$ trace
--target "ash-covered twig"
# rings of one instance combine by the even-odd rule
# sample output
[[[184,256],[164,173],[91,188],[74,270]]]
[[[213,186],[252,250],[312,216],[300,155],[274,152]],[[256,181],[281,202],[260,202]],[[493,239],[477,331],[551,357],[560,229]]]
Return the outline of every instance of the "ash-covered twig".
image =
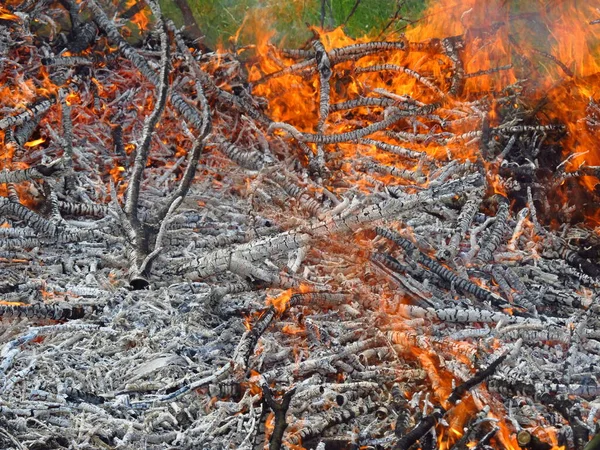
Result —
[[[465,203],[457,220],[457,231],[452,236],[447,246],[438,252],[438,257],[444,260],[451,260],[458,252],[460,243],[465,237],[470,227],[475,215],[479,209],[482,200],[480,195],[483,191],[480,191],[469,198]]]
[[[245,332],[236,348],[232,359],[234,363],[234,367],[244,375],[247,369],[248,360],[253,353],[256,345],[259,339],[269,326],[276,315],[277,310],[273,307],[270,307],[265,310],[257,321],[253,325],[251,329]]]
[[[94,64],[93,60],[86,57],[78,56],[55,56],[53,57],[43,58],[41,62],[46,66],[65,66],[69,67],[82,66],[90,66]]]
[[[374,145],[378,149],[403,157],[413,159],[420,159],[426,156],[421,152],[407,148],[392,144],[387,143],[372,139],[360,139],[358,142],[365,145]]]
[[[513,65],[510,64],[493,68],[478,71],[470,73],[466,73],[463,78],[471,78],[483,76],[488,75],[502,71],[508,70],[512,69]]]
[[[354,141],[387,128],[408,114],[398,109],[392,111],[382,120],[371,124],[363,128],[344,133],[334,134],[322,134],[302,133],[297,130],[288,124],[274,122],[270,127],[270,130],[283,130],[288,132],[296,139],[302,142],[306,142],[320,144],[331,144]]]
[[[4,305],[0,305],[0,317],[7,319],[21,318],[38,319],[69,320],[81,319],[93,311],[93,308],[85,305],[73,305],[61,303],[55,304],[40,304],[16,306]]]
[[[494,253],[498,247],[502,242],[504,238],[506,224],[509,214],[509,204],[505,197],[498,195],[496,197],[499,203],[494,223],[489,232],[489,234],[484,245],[480,250],[475,260],[480,263],[484,263],[492,259]]]
[[[152,69],[147,62],[121,35],[113,22],[107,16],[101,7],[97,4],[96,0],[90,0],[85,4],[90,10],[96,23],[117,46],[125,58],[129,59],[138,69],[142,75],[156,86],[160,85],[162,76]],[[181,95],[173,90],[170,95],[172,103],[182,115],[195,129],[200,130],[204,127],[202,119],[195,109],[188,104]],[[165,66],[161,65],[161,68]]]
[[[317,131],[321,133],[329,112],[329,106],[330,88],[329,83],[332,73],[331,63],[327,53],[323,45],[320,41],[314,41],[313,46],[315,50],[315,56],[317,64],[317,69],[319,73],[319,121],[317,125]]]
[[[43,99],[27,107],[26,111],[20,113],[13,116],[9,116],[3,119],[0,119],[0,130],[3,130],[9,127],[13,127],[22,124],[26,121],[31,120],[49,110],[56,100],[53,96],[52,98]]]
[[[379,64],[375,65],[355,68],[355,73],[362,73],[388,71],[402,72],[412,77],[422,84],[427,87],[441,97],[445,97],[446,95],[443,91],[432,82],[428,79],[417,72],[409,68],[408,67],[390,64]]]
[[[0,171],[0,183],[20,183],[26,181],[31,181],[48,177],[56,177],[62,175],[65,169],[63,159],[59,159],[49,164],[40,164],[26,169],[9,171],[10,170],[4,170]]]
[[[574,76],[574,73],[561,61],[555,56],[551,54],[541,50],[535,49],[533,49],[533,52],[538,54],[556,63],[567,76],[572,77]]]
[[[329,108],[331,112],[341,111],[351,109],[362,107],[368,107],[370,106],[386,108],[387,107],[392,106],[396,103],[393,99],[374,97],[361,97],[355,99],[333,104],[331,104]]]
[[[332,65],[347,60],[357,60],[365,56],[375,53],[387,51],[402,50],[407,50],[407,45],[406,41],[391,42],[387,41],[375,41],[366,43],[354,44],[334,49],[327,53],[327,55]],[[316,69],[316,58],[311,58],[287,67],[279,71],[267,74],[255,83],[262,83],[266,82],[270,79],[283,76],[294,73],[300,73]]]
[[[449,269],[420,252],[410,241],[402,237],[397,233],[391,230],[377,227],[376,233],[392,241],[404,249],[408,256],[424,266],[439,277],[453,284],[455,287],[471,294],[483,301],[488,301],[492,304],[498,307],[504,307],[507,302],[497,295],[480,287],[466,279],[460,277],[455,274]],[[391,258],[386,255],[374,255],[374,259]]]
[[[135,158],[130,180],[128,185],[124,210],[133,228],[138,231],[141,225],[138,217],[139,201],[139,197],[143,172],[146,166],[150,151],[151,142],[155,132],[155,128],[165,108],[169,86],[170,58],[170,50],[166,27],[163,26],[160,31],[161,41],[161,65],[160,74],[157,86],[157,97],[153,111],[145,120],[142,136],[137,146]]]

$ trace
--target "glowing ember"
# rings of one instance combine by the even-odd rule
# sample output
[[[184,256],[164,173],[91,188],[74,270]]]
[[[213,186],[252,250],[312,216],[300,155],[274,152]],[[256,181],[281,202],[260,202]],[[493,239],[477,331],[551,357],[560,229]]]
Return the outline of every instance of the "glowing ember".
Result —
[[[71,92],[66,96],[65,100],[68,105],[71,106],[81,101],[80,98],[79,94],[75,92]]]
[[[122,178],[122,174],[125,172],[125,168],[121,166],[116,166],[110,169],[110,174],[112,178],[115,183],[121,179]]]
[[[21,302],[17,302],[0,300],[0,305],[11,306],[24,306],[28,304]]]
[[[46,16],[31,2],[10,1],[29,11],[16,17],[0,6],[0,16],[18,43],[2,49],[0,140],[3,144],[0,191],[1,301],[4,313],[32,321],[51,319],[60,322],[36,352],[26,348],[44,329],[15,324],[15,332],[30,333],[3,343],[2,411],[18,435],[22,417],[38,417],[32,436],[59,429],[89,445],[90,433],[70,433],[108,421],[115,431],[99,440],[114,447],[136,440],[167,445],[265,445],[288,419],[283,445],[290,448],[314,447],[327,436],[343,436],[342,446],[397,448],[517,448],[524,442],[557,449],[568,437],[567,422],[593,433],[598,389],[590,370],[598,364],[597,302],[600,241],[583,223],[600,224],[599,191],[600,68],[597,58],[600,28],[590,23],[595,11],[588,4],[459,0],[436,2],[401,35],[351,38],[341,29],[311,29],[315,40],[306,48],[284,50],[269,43],[275,35],[256,12],[248,15],[232,40],[235,50],[198,51],[173,27],[164,32],[158,10],[138,1],[78,3],[81,25],[54,39],[55,23],[77,23],[61,5]],[[75,383],[103,395],[70,393],[42,414],[15,406],[31,388],[39,395],[63,395],[51,382],[73,375],[73,360],[85,370]],[[36,17],[47,36],[21,24],[19,17]],[[149,38],[132,45],[123,39],[137,35],[129,21]],[[252,46],[237,46],[250,29],[257,35]],[[39,370],[52,392],[40,393]],[[80,403],[94,403],[84,412],[97,422],[78,414]],[[113,418],[109,415],[124,408],[137,412]],[[46,421],[56,408],[63,416]],[[57,349],[71,354],[56,359]],[[87,384],[89,373],[101,378]]]

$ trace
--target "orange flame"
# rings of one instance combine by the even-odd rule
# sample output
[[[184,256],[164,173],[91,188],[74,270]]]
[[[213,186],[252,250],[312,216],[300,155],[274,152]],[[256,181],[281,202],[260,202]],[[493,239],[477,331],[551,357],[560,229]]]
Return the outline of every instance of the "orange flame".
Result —
[[[274,307],[281,315],[287,309],[289,301],[290,301],[294,293],[294,289],[290,288],[282,292],[274,297],[268,296],[266,300],[266,304]],[[301,293],[305,293],[310,292],[310,285],[303,283],[297,288],[295,288],[295,291]]]
[[[267,305],[272,305],[281,315],[285,311],[290,300],[292,295],[292,288],[284,291],[275,297],[269,297],[265,300]]]
[[[282,331],[287,334],[294,335],[301,334],[305,332],[305,328],[304,327],[293,324],[287,324],[282,327]]]
[[[81,101],[80,98],[79,93],[73,92],[71,92],[66,96],[65,101],[67,104],[67,105],[71,106],[76,103],[78,103]]]
[[[125,173],[125,168],[121,166],[113,166],[110,170],[109,172],[112,178],[115,183],[121,179],[121,174]]]
[[[249,331],[253,328],[252,327],[249,315],[244,318],[244,327],[245,327],[247,331]]]
[[[148,30],[148,27],[150,23],[150,18],[151,14],[148,9],[142,9],[133,16],[130,21],[139,27],[140,31],[144,31]]]
[[[15,21],[20,21],[19,17],[9,12],[7,9],[2,6],[0,6],[0,20]]]
[[[0,305],[7,306],[27,306],[27,304],[22,302],[14,301],[8,301],[0,300]]]
[[[451,0],[432,4],[420,20],[407,30],[406,37],[411,43],[432,44],[446,38],[459,37],[464,46],[459,55],[466,76],[462,87],[453,95],[446,94],[452,86],[452,65],[449,56],[438,51],[435,57],[422,51],[388,51],[384,59],[380,54],[364,56],[356,61],[337,63],[331,80],[330,103],[334,104],[366,96],[371,97],[377,89],[386,91],[395,98],[406,96],[427,104],[442,100],[450,109],[456,101],[481,100],[523,79],[527,80],[527,95],[520,100],[504,104],[492,99],[489,110],[482,117],[448,122],[441,131],[449,131],[463,138],[450,142],[423,141],[426,145],[408,143],[407,148],[425,151],[435,159],[447,157],[473,161],[478,157],[480,136],[467,132],[499,125],[503,108],[511,107],[517,109],[526,101],[530,110],[538,107],[539,112],[535,118],[543,125],[565,123],[567,134],[562,140],[565,158],[576,153],[582,153],[569,163],[566,170],[573,171],[581,165],[600,165],[600,105],[600,65],[597,55],[600,45],[600,26],[589,22],[598,15],[591,3],[564,1],[549,8],[542,2]],[[249,80],[254,83],[253,93],[268,98],[268,113],[274,120],[289,123],[302,132],[314,133],[318,118],[319,81],[317,76],[302,76],[302,71],[269,77],[298,61],[277,52],[268,42],[274,33],[266,26],[255,26],[258,20],[252,15],[244,22],[244,28],[256,30],[254,51],[258,54],[257,62],[249,67]],[[404,162],[389,158],[383,159],[380,152],[352,144],[343,143],[336,146],[324,146],[326,151],[341,151],[348,160],[355,161],[372,154],[377,163],[405,170],[415,170]],[[342,133],[356,128],[350,123],[354,114],[365,115],[371,112],[383,112],[381,107],[362,107],[353,111],[350,117],[343,111],[331,113],[325,126],[325,133]],[[312,28],[327,50],[347,45],[368,42],[366,38],[349,38],[341,28],[329,31]],[[379,183],[388,184],[391,178],[380,173],[370,173],[359,178],[353,173],[351,181],[355,186],[368,188]],[[493,163],[487,166],[490,184],[496,193],[506,194],[506,189],[497,177],[498,165]],[[415,71],[355,71],[383,63]],[[591,176],[577,178],[585,189],[592,191],[600,184],[600,179]],[[600,215],[586,210],[584,214],[590,223],[600,224]],[[352,164],[344,163],[341,170],[352,173]],[[377,140],[392,143],[387,136],[377,135]],[[391,34],[385,40],[401,39]],[[344,79],[333,79],[341,73]],[[419,80],[413,73],[423,74]]]

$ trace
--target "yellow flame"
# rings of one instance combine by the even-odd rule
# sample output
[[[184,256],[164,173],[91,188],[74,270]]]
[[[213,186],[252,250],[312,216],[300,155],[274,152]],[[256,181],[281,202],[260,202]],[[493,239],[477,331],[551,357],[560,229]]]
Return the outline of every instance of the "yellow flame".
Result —
[[[45,142],[45,138],[40,138],[35,140],[27,142],[24,145],[24,147],[29,148],[33,148]]]
[[[0,6],[0,18],[1,20],[12,21],[20,21],[19,17],[11,13],[5,8],[2,6]]]

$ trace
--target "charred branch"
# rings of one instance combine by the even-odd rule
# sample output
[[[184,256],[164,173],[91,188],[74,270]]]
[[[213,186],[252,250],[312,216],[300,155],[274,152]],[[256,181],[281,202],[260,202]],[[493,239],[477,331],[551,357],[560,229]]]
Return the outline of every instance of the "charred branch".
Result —
[[[81,319],[92,312],[93,308],[83,305],[70,305],[69,304],[41,304],[17,306],[5,305],[0,305],[0,317],[7,319],[13,319],[22,318],[35,319],[70,320]]]
[[[240,448],[253,450],[302,446],[309,448],[489,448],[516,441],[519,430],[535,430],[526,446],[542,446],[558,423],[558,445],[583,449],[598,417],[596,373],[599,365],[598,294],[600,243],[596,226],[599,170],[591,154],[571,153],[574,142],[592,147],[600,121],[600,107],[584,93],[596,91],[597,76],[578,77],[577,86],[560,82],[541,95],[532,81],[547,87],[549,79],[523,57],[514,36],[496,35],[499,24],[477,28],[480,4],[459,14],[465,34],[420,42],[376,41],[336,47],[337,34],[322,33],[300,50],[281,51],[267,43],[213,52],[162,18],[157,2],[21,1],[0,8],[0,79],[12,93],[0,99],[0,137],[6,143],[0,174],[0,411],[0,447],[46,448]],[[563,111],[567,96],[573,95],[573,110]],[[332,16],[331,1],[326,0],[323,18]],[[497,358],[509,345],[516,351]]]
[[[0,171],[0,183],[20,183],[26,181],[31,181],[48,177],[55,177],[59,176],[63,173],[64,169],[62,160],[57,160],[50,164],[42,164],[28,168],[29,169],[11,171],[5,170]]]
[[[275,416],[275,422],[269,443],[269,450],[277,450],[281,449],[283,436],[288,425],[286,421],[286,414],[293,396],[295,392],[295,388],[292,388],[283,395],[281,403],[278,403],[273,397],[271,390],[267,384],[262,384],[262,389],[264,397],[266,403],[273,412]]]
[[[395,450],[404,449],[408,449],[419,440],[446,414],[447,410],[441,406],[435,408],[434,412],[422,419],[418,425],[401,438],[398,441],[394,447]],[[466,393],[471,389],[482,382],[493,374],[498,366],[504,362],[508,355],[504,354],[492,362],[486,369],[480,370],[471,378],[464,383],[455,388],[447,400],[451,407],[455,405],[462,397]]]
[[[489,302],[498,307],[503,307],[506,303],[503,299],[495,294],[480,287],[463,278],[459,277],[447,268],[419,251],[412,243],[392,230],[376,227],[376,233],[392,241],[403,249],[413,259],[441,278],[453,284],[455,287],[473,295],[483,301]],[[383,256],[376,256],[377,260],[391,257]]]
[[[28,106],[27,110],[18,114],[13,116],[9,116],[3,119],[0,119],[0,130],[3,130],[7,128],[12,127],[23,124],[25,122],[33,119],[49,110],[55,101],[54,97],[49,99],[43,99],[36,103],[30,106]]]

